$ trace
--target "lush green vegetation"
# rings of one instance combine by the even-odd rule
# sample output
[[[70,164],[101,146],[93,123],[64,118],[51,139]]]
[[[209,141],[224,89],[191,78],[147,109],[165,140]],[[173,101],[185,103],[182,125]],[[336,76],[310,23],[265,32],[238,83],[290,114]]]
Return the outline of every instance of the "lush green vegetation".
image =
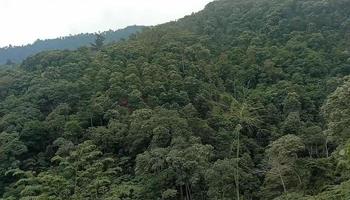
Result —
[[[18,63],[22,61],[28,57],[43,51],[56,50],[75,50],[80,47],[89,46],[95,39],[95,34],[87,33],[82,34],[74,35],[54,39],[38,40],[31,44],[26,45],[22,46],[11,46],[0,48],[0,64],[5,64]],[[100,33],[102,35],[106,38],[105,42],[110,43],[126,39],[131,35],[141,31],[146,27],[140,26],[130,26],[123,29],[114,31],[112,30]]]
[[[0,70],[0,195],[5,200],[26,199],[75,199],[151,200],[155,199],[204,200],[272,200],[331,200],[348,199],[350,195],[350,90],[350,11],[350,0],[220,0],[209,4],[203,11],[178,21],[150,28],[126,41],[100,47],[97,42],[94,48],[81,48],[75,51],[56,51],[41,53],[25,60],[20,66]]]

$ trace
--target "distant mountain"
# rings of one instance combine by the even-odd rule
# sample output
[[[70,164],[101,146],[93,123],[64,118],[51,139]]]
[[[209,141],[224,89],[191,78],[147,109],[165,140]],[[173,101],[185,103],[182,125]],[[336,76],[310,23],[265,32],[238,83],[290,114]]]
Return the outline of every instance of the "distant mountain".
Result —
[[[60,37],[55,39],[39,40],[35,41],[33,44],[29,44],[24,46],[12,46],[8,47],[0,48],[0,64],[11,63],[11,62],[18,63],[30,56],[43,51],[54,50],[64,50],[66,49],[73,50],[83,46],[87,46],[95,40],[95,33],[83,33],[81,34],[68,36],[64,37]],[[106,39],[104,43],[111,43],[123,39],[127,39],[131,35],[138,32],[142,31],[142,29],[146,27],[142,26],[138,26],[130,26],[123,29],[106,31],[101,33]]]

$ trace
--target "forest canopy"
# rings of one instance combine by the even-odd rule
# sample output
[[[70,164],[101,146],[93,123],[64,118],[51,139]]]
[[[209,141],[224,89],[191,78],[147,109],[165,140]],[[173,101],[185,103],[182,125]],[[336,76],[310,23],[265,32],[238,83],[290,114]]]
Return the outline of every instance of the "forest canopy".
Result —
[[[346,0],[219,0],[208,4],[204,10],[176,21],[149,28],[127,40],[102,46],[97,44],[72,51],[50,51],[37,54],[26,59],[18,66],[0,68],[0,196],[2,200],[26,199],[51,200],[69,199],[152,200],[158,199],[176,200],[335,200],[350,198],[350,1]]]

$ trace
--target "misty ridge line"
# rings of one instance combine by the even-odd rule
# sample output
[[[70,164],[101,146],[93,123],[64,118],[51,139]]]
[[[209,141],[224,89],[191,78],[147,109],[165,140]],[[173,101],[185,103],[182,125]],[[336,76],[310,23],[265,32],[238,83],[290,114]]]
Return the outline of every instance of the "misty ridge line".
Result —
[[[78,37],[81,36],[95,36],[96,34],[100,34],[104,36],[108,35],[110,33],[114,32],[121,31],[135,27],[149,27],[145,25],[140,25],[134,24],[136,25],[130,25],[123,28],[111,29],[105,30],[103,31],[87,32],[73,33],[61,36],[52,37],[48,38],[38,38],[32,42],[22,43],[24,44],[11,44],[11,43],[7,45],[0,45],[0,49],[7,49],[12,48],[29,46],[41,41],[48,41],[60,39],[61,40]]]
[[[121,29],[104,31],[102,32],[99,31],[94,33],[82,33],[78,34],[59,37],[52,39],[38,39],[34,42],[29,44],[12,46],[12,45],[0,48],[0,64],[6,64],[19,63],[28,57],[40,52],[44,51],[55,50],[74,50],[80,47],[89,46],[95,39],[97,34],[101,34],[105,39],[105,43],[108,44],[119,41],[123,39],[127,39],[131,35],[141,31],[147,26],[137,25],[134,25]]]

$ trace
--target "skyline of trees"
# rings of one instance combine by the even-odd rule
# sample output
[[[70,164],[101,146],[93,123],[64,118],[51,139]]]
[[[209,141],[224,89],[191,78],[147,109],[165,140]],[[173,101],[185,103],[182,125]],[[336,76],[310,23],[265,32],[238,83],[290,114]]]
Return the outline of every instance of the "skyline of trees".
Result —
[[[110,44],[110,43],[119,41],[123,39],[127,39],[131,35],[141,31],[146,27],[144,26],[134,26],[130,26],[123,29],[115,30],[111,30],[99,33],[84,33],[51,39],[47,39],[43,40],[39,39],[34,42],[30,44],[19,46],[9,46],[0,48],[0,64],[8,64],[19,63],[28,57],[44,51],[55,50],[74,50],[80,47],[88,46],[95,41],[96,34],[104,35],[106,43]]]

